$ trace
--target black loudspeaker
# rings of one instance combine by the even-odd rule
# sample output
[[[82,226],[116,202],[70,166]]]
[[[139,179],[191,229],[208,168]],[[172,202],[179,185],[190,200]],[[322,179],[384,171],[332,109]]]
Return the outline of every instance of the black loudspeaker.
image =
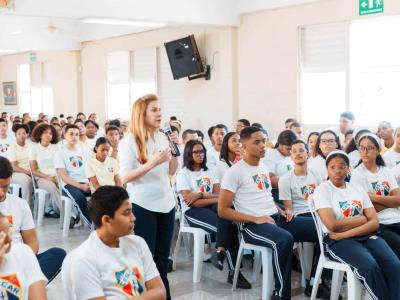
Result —
[[[185,77],[189,77],[189,80],[191,75],[196,75],[202,73],[206,73],[198,50],[194,35],[190,35],[190,36],[169,42],[164,44],[166,49],[167,54],[171,68],[173,76],[175,80]]]

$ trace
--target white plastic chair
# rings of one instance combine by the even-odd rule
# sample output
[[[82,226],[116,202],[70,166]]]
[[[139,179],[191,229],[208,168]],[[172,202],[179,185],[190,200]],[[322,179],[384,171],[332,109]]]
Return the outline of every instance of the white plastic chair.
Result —
[[[62,188],[62,182],[58,174],[56,176],[60,193],[61,198],[62,206],[60,209],[60,226],[62,226],[62,236],[63,238],[67,238],[69,234],[70,227],[70,221],[72,213],[73,205],[73,199],[70,195],[67,190]],[[63,191],[65,191],[68,196],[63,195]]]
[[[19,196],[22,190],[22,187],[18,184],[10,184],[8,191],[8,193],[13,195],[17,197],[21,197]]]
[[[310,277],[313,259],[314,249],[314,243],[308,242],[303,242],[301,243],[295,243],[293,249],[297,249],[299,254],[299,258],[302,272],[301,277],[301,285],[302,287],[306,287],[306,279]]]
[[[271,298],[273,290],[273,286],[274,278],[273,274],[272,257],[272,249],[266,247],[250,244],[245,242],[243,238],[241,238],[235,269],[232,290],[236,290],[237,281],[243,254],[245,250],[251,250],[255,251],[255,257],[253,266],[252,281],[256,283],[257,277],[261,270],[261,265],[263,270],[262,289],[262,300],[266,300]]]
[[[72,300],[76,300],[76,296],[73,290],[73,287],[71,279],[71,265],[74,258],[75,252],[75,250],[72,250],[65,258],[63,262],[61,272],[61,276],[64,293],[66,295],[66,299]]]
[[[42,226],[44,215],[45,206],[46,198],[50,194],[45,190],[41,189],[37,187],[35,179],[32,172],[31,168],[29,168],[33,185],[34,193],[33,205],[34,204],[33,210],[36,221],[38,227]]]
[[[314,284],[312,291],[311,300],[316,299],[319,284],[321,277],[322,272],[324,268],[333,270],[333,273],[331,289],[331,300],[338,299],[341,287],[341,285],[344,273],[346,272],[347,277],[348,297],[349,300],[357,300],[361,299],[362,295],[362,286],[359,280],[355,276],[355,275],[351,269],[347,264],[337,262],[332,260],[325,255],[323,244],[323,234],[322,227],[323,225],[315,211],[314,200],[312,198],[308,200],[309,207],[316,226],[321,252],[316,271]]]
[[[184,213],[184,209],[180,209],[180,226],[177,240],[174,251],[173,260],[173,270],[176,270],[176,263],[178,255],[179,247],[180,246],[182,237],[184,233],[192,234],[194,242],[193,251],[193,282],[195,283],[200,282],[202,271],[203,262],[204,256],[204,252],[205,238],[210,235],[204,230],[199,228],[190,227],[186,220]],[[177,201],[179,201],[176,193],[174,191],[174,195]]]

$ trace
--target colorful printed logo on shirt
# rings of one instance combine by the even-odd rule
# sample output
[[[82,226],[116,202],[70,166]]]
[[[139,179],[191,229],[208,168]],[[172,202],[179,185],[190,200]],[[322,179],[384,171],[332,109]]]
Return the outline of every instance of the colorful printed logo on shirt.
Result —
[[[384,181],[380,182],[372,182],[371,184],[373,189],[375,193],[375,195],[386,196],[388,196],[390,192],[390,186],[388,182],[389,181]]]
[[[288,164],[289,165],[286,165],[287,172],[288,171],[292,170],[292,165]]]
[[[254,182],[259,190],[264,191],[269,189],[270,185],[269,176],[268,176],[264,173],[259,173],[259,174],[252,176]]]
[[[107,167],[107,170],[111,173],[113,173],[114,170],[113,167]]]
[[[9,300],[18,300],[22,299],[22,288],[17,275],[15,274],[9,274],[11,275],[6,275],[0,276],[0,299]]]
[[[202,177],[204,178],[196,179],[196,183],[198,190],[199,191],[203,193],[208,193],[212,191],[212,184],[211,179],[207,177]]]
[[[126,294],[132,298],[139,296],[144,290],[143,285],[143,279],[139,270],[137,267],[132,268],[132,270],[129,270],[127,266],[123,269],[115,272],[115,277],[117,286]]]
[[[6,153],[10,145],[11,144],[0,144],[0,154],[2,154]]]
[[[316,184],[308,184],[300,188],[301,194],[303,198],[307,201],[308,201],[309,197],[313,194],[315,189],[316,189]]]
[[[363,206],[362,207],[362,202],[358,200],[350,200],[346,201],[339,201],[339,204],[342,214],[343,217],[348,218],[354,217],[359,215],[362,214],[362,210]]]
[[[77,168],[79,168],[83,166],[83,157],[81,156],[73,156],[69,157],[69,160],[72,166],[72,167]]]

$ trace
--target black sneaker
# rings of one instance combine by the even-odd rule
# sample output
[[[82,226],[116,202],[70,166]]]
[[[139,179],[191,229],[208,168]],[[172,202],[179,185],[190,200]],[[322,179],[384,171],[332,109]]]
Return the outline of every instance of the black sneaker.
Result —
[[[213,253],[212,252],[211,258],[211,262],[215,267],[221,271],[223,270],[223,264],[226,256],[224,251],[217,251]]]
[[[173,271],[173,260],[170,258],[168,258],[167,271],[167,273],[169,273]]]
[[[75,225],[79,223],[80,219],[79,214],[76,218],[72,217],[71,216],[69,228],[72,229],[73,229]]]
[[[45,211],[44,216],[47,218],[60,218],[60,215],[53,210],[50,210],[46,212]]]
[[[316,298],[319,298],[325,300],[329,300],[330,298],[331,291],[330,290],[326,285],[322,284],[321,283],[318,287]],[[311,285],[309,280],[307,280],[306,288],[305,289],[304,293],[307,297],[311,297],[313,286]],[[340,297],[339,298],[340,300]]]
[[[286,299],[278,295],[279,294],[275,291],[274,291],[270,299],[273,300],[286,300]]]
[[[252,286],[251,285],[248,281],[242,274],[239,270],[238,278],[237,282],[236,287],[240,289],[251,289]],[[234,271],[229,271],[227,282],[231,284],[233,284]]]

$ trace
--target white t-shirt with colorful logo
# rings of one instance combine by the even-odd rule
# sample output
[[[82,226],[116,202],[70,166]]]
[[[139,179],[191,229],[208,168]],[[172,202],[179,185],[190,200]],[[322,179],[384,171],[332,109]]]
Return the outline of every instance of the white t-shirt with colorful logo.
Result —
[[[28,300],[29,296],[29,287],[33,284],[39,281],[48,282],[41,270],[37,259],[30,247],[24,244],[14,244],[13,242],[10,252],[5,255],[4,260],[0,268],[0,299],[9,300]]]
[[[400,164],[400,153],[396,152],[393,148],[389,150],[382,156],[386,165],[389,169],[391,169],[397,165]]]
[[[359,186],[346,182],[346,187],[342,189],[335,187],[330,180],[322,183],[316,188],[312,197],[314,202],[315,208],[317,210],[325,208],[331,208],[333,211],[336,219],[341,219],[350,218],[362,215],[364,209],[373,207],[372,203],[367,194]],[[324,225],[322,230],[326,233],[330,232]]]
[[[293,169],[279,179],[279,200],[291,200],[293,207],[293,211],[295,215],[301,214],[309,212],[309,207],[307,202],[309,198],[314,192],[317,186],[322,182],[322,178],[310,170],[308,170],[307,175],[303,176],[296,176]]]
[[[367,170],[364,164],[360,164],[352,173],[351,182],[358,185],[367,193],[373,193],[377,195],[384,196],[389,196],[391,191],[398,188],[397,182],[391,171],[387,167],[383,167],[379,166],[377,173],[373,173]],[[378,213],[379,221],[382,224],[392,224],[400,222],[400,208],[388,208],[383,210]]]
[[[261,163],[257,166],[251,166],[242,160],[238,162],[228,170],[226,172],[222,181],[221,188],[230,191],[235,194],[234,201],[235,209],[240,212],[254,216],[272,215],[278,213],[278,211],[273,200],[271,192],[271,183],[269,175],[269,170],[265,164]]]
[[[91,299],[99,297],[104,297],[108,299],[135,299],[147,289],[144,283],[160,275],[153,260],[152,255],[145,241],[140,237],[133,235],[126,236],[119,239],[119,248],[111,248],[104,244],[98,236],[96,230],[90,234],[87,240],[74,250],[71,265],[71,277],[74,293],[78,299]]]
[[[5,157],[7,157],[7,153],[9,148],[11,144],[15,143],[15,138],[13,138],[10,136],[8,136],[8,137],[4,139],[0,139],[0,156]]]
[[[67,172],[68,176],[77,182],[82,183],[87,183],[88,181],[85,170],[86,163],[90,160],[91,156],[86,150],[81,147],[77,146],[75,150],[71,150],[64,147],[58,151],[55,155],[54,160],[54,166],[56,169],[60,169],[64,168]]]
[[[285,174],[289,171],[293,169],[293,162],[290,156],[285,156],[280,153],[277,149],[267,149],[266,155],[265,156],[262,160],[262,162],[266,164],[271,173],[272,173],[279,177],[283,176]]]
[[[326,181],[328,177],[328,174],[326,166],[326,160],[321,156],[319,155],[314,158],[315,159],[310,160],[308,164],[308,168],[315,174],[321,178],[322,178],[323,181]]]
[[[27,201],[23,199],[7,193],[5,201],[0,202],[0,212],[7,218],[10,225],[10,232],[14,243],[24,243],[20,232],[27,230],[34,229],[35,227],[31,211]]]
[[[207,171],[203,170],[197,171],[191,171],[185,167],[179,171],[176,180],[177,191],[180,192],[186,190],[188,190],[193,193],[197,193],[201,192],[207,194],[212,193],[214,184],[219,184],[219,181],[213,170],[208,169]],[[184,205],[184,211],[188,208],[184,202],[181,203]]]

